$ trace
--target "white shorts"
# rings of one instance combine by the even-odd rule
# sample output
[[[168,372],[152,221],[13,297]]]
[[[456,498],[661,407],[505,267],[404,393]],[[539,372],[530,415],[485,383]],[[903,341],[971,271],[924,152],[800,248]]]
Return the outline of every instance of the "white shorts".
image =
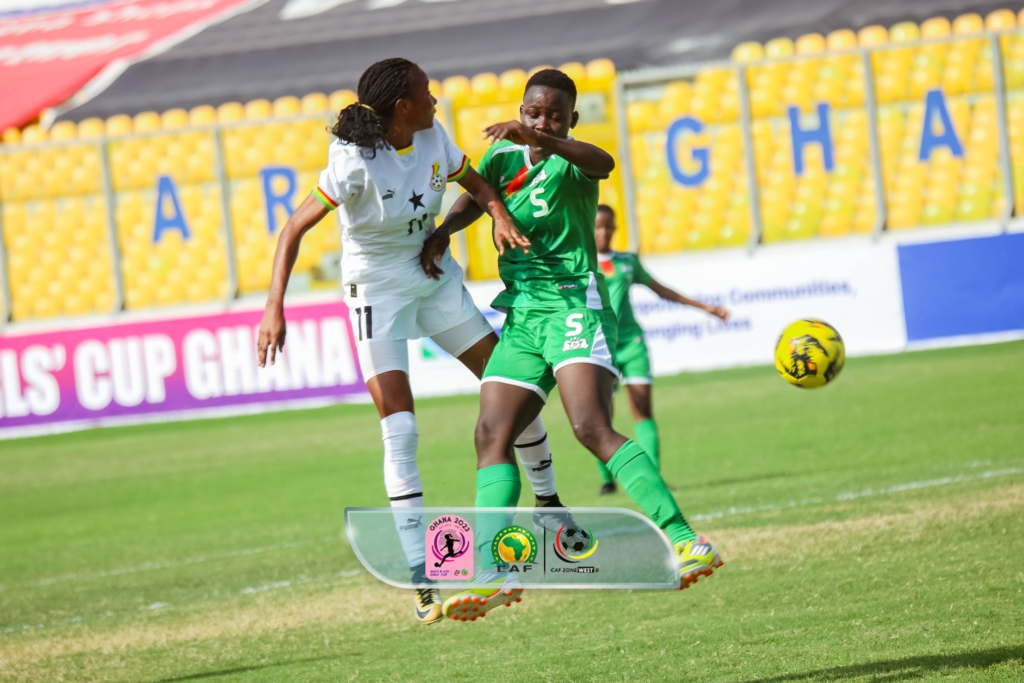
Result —
[[[345,301],[349,309],[352,327],[356,336],[359,359],[364,381],[376,375],[393,370],[409,371],[407,340],[430,337],[449,354],[458,357],[493,330],[463,285],[463,273],[455,262],[445,263],[445,276],[441,281],[431,280],[417,269],[418,277],[393,278],[379,282],[346,285]]]

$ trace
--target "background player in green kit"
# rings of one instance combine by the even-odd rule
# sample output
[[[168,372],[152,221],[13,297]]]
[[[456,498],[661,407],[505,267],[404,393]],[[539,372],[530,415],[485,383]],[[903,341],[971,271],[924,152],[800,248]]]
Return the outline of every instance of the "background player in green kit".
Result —
[[[494,142],[479,164],[478,172],[498,190],[516,227],[530,243],[529,250],[506,250],[499,257],[499,273],[506,287],[491,304],[508,313],[501,338],[485,368],[481,389],[481,410],[475,434],[478,466],[476,508],[516,507],[522,486],[512,450],[517,436],[538,414],[557,381],[560,397],[577,439],[608,467],[627,493],[670,538],[676,550],[682,588],[709,574],[722,562],[711,544],[691,530],[652,461],[639,445],[614,431],[610,421],[611,390],[617,375],[613,360],[617,326],[598,261],[593,228],[597,213],[599,181],[614,169],[613,157],[595,146],[568,138],[577,121],[575,83],[562,72],[550,69],[533,74],[525,89],[520,120],[491,125],[485,132]],[[504,514],[478,514],[476,536],[483,567],[469,588],[444,601],[444,616],[461,619],[480,615],[498,604],[509,603],[523,591],[517,574],[492,571],[491,540],[502,529]],[[428,275],[435,269],[435,258],[446,250],[450,234],[465,227],[483,215],[467,193],[458,198],[441,227],[424,246],[423,263]]]
[[[719,318],[725,323],[730,315],[724,307],[707,305],[684,296],[657,281],[645,270],[636,254],[612,251],[611,246],[616,227],[614,210],[606,205],[599,205],[596,219],[595,236],[599,263],[606,280],[612,307],[618,321],[618,342],[614,353],[616,366],[622,376],[621,383],[626,387],[634,420],[636,440],[660,470],[660,443],[656,424],[653,418],[651,395],[652,380],[649,357],[643,331],[637,322],[630,302],[629,291],[633,284],[645,285],[661,298],[687,306],[695,307]],[[600,494],[610,494],[616,491],[614,479],[604,463],[598,460],[598,468],[603,481]]]

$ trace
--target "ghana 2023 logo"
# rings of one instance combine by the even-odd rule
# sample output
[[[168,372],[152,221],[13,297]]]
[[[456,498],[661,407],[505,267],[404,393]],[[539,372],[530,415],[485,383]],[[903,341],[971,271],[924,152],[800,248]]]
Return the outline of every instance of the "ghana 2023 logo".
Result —
[[[457,515],[445,515],[435,519],[427,528],[426,537],[426,545],[430,553],[427,563],[427,578],[437,580],[469,580],[473,572],[473,532],[468,522]]]
[[[556,534],[553,549],[557,558],[563,562],[576,566],[566,567],[550,567],[550,573],[598,573],[598,568],[594,566],[580,566],[580,562],[593,556],[598,546],[598,541],[589,529],[568,525],[563,525]]]
[[[504,528],[495,535],[491,545],[491,550],[493,559],[497,565],[496,569],[500,572],[522,572],[531,571],[537,555],[538,545],[535,536],[524,527],[513,525]]]

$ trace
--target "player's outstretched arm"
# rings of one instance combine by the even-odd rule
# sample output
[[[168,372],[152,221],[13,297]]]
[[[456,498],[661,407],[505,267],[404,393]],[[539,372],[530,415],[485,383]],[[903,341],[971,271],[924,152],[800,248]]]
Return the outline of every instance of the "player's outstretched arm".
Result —
[[[707,305],[699,301],[687,297],[677,292],[655,280],[652,280],[646,285],[661,298],[687,306],[695,307],[719,318],[724,322],[728,321],[730,314],[724,307]]]
[[[503,203],[495,190],[471,167],[459,182],[467,192],[461,195],[452,206],[441,225],[425,242],[421,255],[421,264],[428,277],[438,279],[443,272],[437,265],[450,245],[451,235],[463,230],[477,220],[486,212],[494,221],[494,238],[500,254],[504,254],[506,244],[510,249],[521,248],[526,254],[531,243],[515,227]]]
[[[258,363],[259,367],[265,367],[269,352],[270,365],[274,364],[277,350],[284,348],[286,329],[283,308],[283,301],[289,278],[299,252],[300,243],[303,235],[327,215],[328,211],[311,193],[300,205],[288,220],[281,231],[275,252],[271,284],[265,309],[259,330],[257,343]]]
[[[615,169],[615,159],[608,153],[595,145],[580,141],[556,137],[531,128],[518,121],[509,121],[490,126],[484,130],[485,136],[492,142],[499,140],[509,140],[517,144],[523,144],[544,149],[565,159],[591,178],[605,178]]]

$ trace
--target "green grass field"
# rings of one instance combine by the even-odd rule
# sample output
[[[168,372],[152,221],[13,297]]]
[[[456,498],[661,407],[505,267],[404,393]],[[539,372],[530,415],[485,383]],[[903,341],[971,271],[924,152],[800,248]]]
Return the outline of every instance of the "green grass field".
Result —
[[[0,443],[0,681],[576,681],[1023,681],[1024,666],[1024,342],[851,360],[836,384],[815,392],[789,388],[769,367],[684,375],[657,381],[655,400],[664,446],[665,473],[690,521],[719,545],[727,564],[714,576],[683,592],[527,592],[523,603],[474,624],[417,625],[406,593],[379,584],[362,571],[342,534],[344,507],[384,504],[378,422],[372,406],[355,405],[269,415],[101,430]],[[420,402],[421,464],[429,504],[473,504],[475,396]],[[623,494],[600,499],[593,461],[574,441],[557,401],[547,411],[560,492],[568,504],[632,506]]]

